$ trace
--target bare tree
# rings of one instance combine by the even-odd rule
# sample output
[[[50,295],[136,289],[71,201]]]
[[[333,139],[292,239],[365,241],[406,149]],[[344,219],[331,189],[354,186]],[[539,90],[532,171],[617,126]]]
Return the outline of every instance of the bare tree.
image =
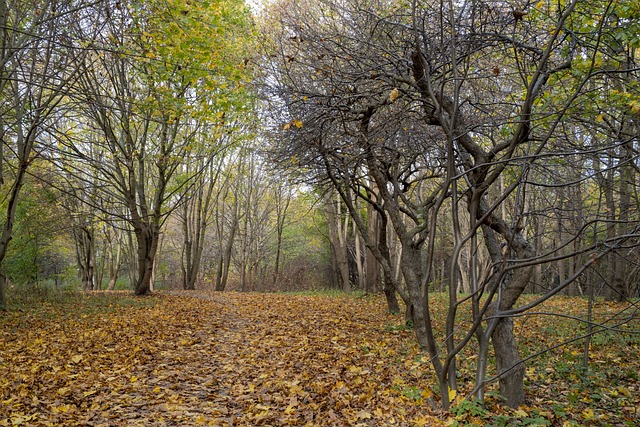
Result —
[[[524,369],[513,330],[513,318],[572,285],[602,257],[636,248],[637,228],[621,210],[619,218],[607,218],[598,207],[580,206],[585,221],[569,228],[565,209],[553,205],[555,197],[548,197],[545,204],[532,206],[530,194],[548,187],[579,195],[579,184],[594,177],[588,148],[565,125],[575,110],[594,94],[587,85],[606,72],[596,66],[600,43],[617,16],[606,4],[598,21],[586,33],[581,18],[588,5],[574,1],[561,5],[538,4],[521,11],[502,1],[413,1],[409,9],[375,1],[352,1],[298,5],[286,1],[275,7],[270,17],[278,20],[277,31],[264,31],[277,48],[270,52],[264,92],[276,99],[273,122],[281,121],[276,148],[284,167],[294,155],[297,163],[317,172],[318,179],[333,186],[340,194],[370,252],[375,256],[385,274],[408,305],[418,343],[428,354],[437,376],[443,408],[450,405],[450,390],[458,390],[456,360],[460,351],[475,339],[479,349],[474,394],[482,400],[485,383],[497,379],[508,404],[516,407],[524,402]],[[402,252],[399,261],[403,284],[395,274],[388,242],[375,242],[352,196],[365,202],[392,226]],[[443,277],[449,301],[443,336],[437,337],[429,302],[436,278],[438,248],[449,248]],[[562,277],[532,304],[518,305],[538,265],[564,266]],[[561,242],[543,245],[529,232],[536,216],[538,226],[554,208],[562,226]],[[615,144],[595,150],[599,153],[615,152],[623,160],[607,166],[622,173],[619,203],[628,207],[633,176],[619,166],[636,164],[636,154],[621,155]],[[586,238],[587,229],[609,223],[608,234],[595,240]],[[486,378],[489,346],[494,346],[497,377]],[[472,322],[464,327],[455,320],[465,311]],[[466,282],[469,295],[459,295],[459,282]],[[459,267],[464,254],[468,254],[466,272]],[[594,127],[593,119],[584,121],[586,130]],[[572,163],[563,160],[568,154],[576,158]],[[633,147],[633,137],[622,142]],[[576,176],[575,165],[584,169]],[[612,288],[621,288],[618,278]],[[579,64],[581,71],[569,71]]]

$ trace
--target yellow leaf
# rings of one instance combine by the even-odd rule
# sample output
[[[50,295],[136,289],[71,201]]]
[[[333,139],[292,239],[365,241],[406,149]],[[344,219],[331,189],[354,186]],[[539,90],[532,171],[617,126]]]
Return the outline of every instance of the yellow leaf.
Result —
[[[67,404],[63,405],[57,406],[55,406],[51,409],[53,409],[53,412],[62,413],[68,413],[71,408],[71,406]]]
[[[590,408],[583,411],[582,410],[582,415],[585,420],[589,420],[593,418],[594,418],[594,411]]]
[[[77,364],[78,363],[83,360],[83,356],[81,355],[76,355],[71,358],[72,362]]]
[[[11,419],[12,425],[14,426],[18,426],[24,424],[25,421],[23,417],[19,416],[18,417],[12,418]]]
[[[61,396],[67,396],[71,394],[71,389],[68,387],[63,387],[57,390],[57,394]]]
[[[287,123],[282,125],[283,130],[289,130],[291,127],[291,123]]]
[[[448,391],[448,393],[449,401],[452,402],[454,401],[457,395],[457,391],[452,389],[449,386]]]
[[[131,376],[129,380],[132,383],[134,383],[138,381],[138,378],[135,376]]]
[[[625,396],[630,396],[631,394],[629,390],[623,386],[618,386],[617,389],[619,393]]]
[[[298,121],[297,119],[293,121],[293,124],[299,129],[303,127],[303,122],[299,120]]]
[[[370,419],[372,418],[372,414],[370,412],[363,410],[362,410],[357,414],[357,418],[362,420],[365,419]]]
[[[391,102],[395,101],[398,97],[399,96],[399,92],[397,88],[395,88],[390,92],[389,97],[390,102]]]

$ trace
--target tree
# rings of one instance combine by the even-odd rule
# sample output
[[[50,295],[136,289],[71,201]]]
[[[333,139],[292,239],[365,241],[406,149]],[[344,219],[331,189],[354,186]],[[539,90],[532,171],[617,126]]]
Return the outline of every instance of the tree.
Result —
[[[280,182],[274,182],[273,185],[274,209],[275,213],[276,251],[273,272],[273,283],[275,286],[278,282],[280,272],[284,231],[287,221],[289,213],[289,209],[293,196],[294,187],[284,179]]]
[[[349,270],[347,240],[348,229],[347,225],[348,217],[343,218],[340,199],[336,200],[336,196],[335,191],[330,190],[325,197],[325,204],[327,213],[328,231],[328,236],[332,250],[333,263],[335,264],[337,273],[342,290],[348,293],[351,289]]]
[[[243,105],[242,89],[243,63],[240,55],[244,46],[242,36],[248,27],[247,12],[241,2],[229,2],[193,4],[179,0],[167,2],[127,3],[107,3],[94,9],[94,15],[84,22],[79,22],[73,27],[75,36],[82,49],[92,53],[80,64],[84,72],[73,93],[76,107],[81,115],[89,119],[87,124],[72,122],[72,128],[60,130],[59,139],[64,148],[55,161],[66,170],[74,169],[74,159],[95,169],[94,178],[100,183],[97,188],[126,208],[126,215],[120,219],[129,223],[135,236],[137,273],[135,293],[142,296],[151,290],[154,265],[160,239],[161,229],[167,217],[180,203],[181,189],[193,185],[194,179],[206,169],[199,159],[208,156],[217,149],[207,145],[216,139],[197,138],[204,133],[217,134],[224,125],[225,110],[232,104]],[[97,34],[86,34],[89,28],[100,28]]]
[[[437,375],[443,408],[451,404],[451,390],[457,390],[456,359],[461,350],[476,340],[478,356],[474,395],[484,399],[489,346],[494,347],[500,391],[511,407],[524,403],[524,368],[516,343],[512,319],[570,286],[599,259],[637,246],[637,230],[622,213],[620,218],[602,216],[601,206],[580,207],[588,225],[563,228],[565,239],[559,247],[540,247],[528,228],[549,214],[555,201],[532,207],[531,194],[548,187],[568,190],[594,176],[588,148],[577,143],[565,124],[574,108],[585,103],[600,89],[589,87],[601,75],[623,75],[635,69],[627,64],[613,71],[596,65],[607,29],[613,28],[619,14],[633,6],[608,4],[591,26],[582,23],[591,2],[539,3],[521,11],[504,2],[413,1],[408,4],[352,1],[314,4],[283,2],[272,9],[264,37],[278,48],[267,52],[268,71],[263,81],[265,95],[275,98],[272,123],[279,123],[279,140],[273,140],[282,166],[306,167],[339,193],[367,246],[410,310],[417,341],[427,353]],[[445,276],[449,303],[444,337],[436,337],[429,305],[434,284],[438,247],[446,247],[440,225],[446,222],[450,247]],[[537,265],[556,264],[566,259],[582,260],[533,303],[518,305]],[[400,268],[404,284],[396,280],[388,241],[376,242],[361,216],[354,196],[378,212],[383,223],[390,222],[401,249]],[[624,173],[619,193],[622,206],[628,206],[632,175]],[[586,229],[609,224],[606,237],[598,233],[596,240],[586,238]],[[577,175],[567,172],[580,163],[584,167],[576,181],[558,182],[558,177]],[[457,284],[464,273],[471,294],[459,297]],[[636,163],[633,154],[609,166],[611,170]],[[459,268],[462,253],[470,254],[468,271]],[[471,320],[465,328],[457,319],[465,311]],[[581,123],[587,130],[596,127],[592,118]],[[572,66],[587,63],[577,74]],[[564,162],[567,153],[577,161]],[[624,143],[633,147],[634,136]]]
[[[54,113],[68,92],[70,84],[77,80],[82,71],[72,59],[68,28],[72,21],[87,10],[83,1],[62,1],[53,0],[31,1],[11,1],[1,0],[0,5],[0,181],[3,193],[3,208],[2,231],[0,237],[0,262],[5,258],[12,235],[17,207],[28,168],[38,153],[37,148],[53,125]],[[0,270],[0,311],[6,307],[5,290],[7,276]],[[79,59],[83,58],[86,54],[79,52]]]

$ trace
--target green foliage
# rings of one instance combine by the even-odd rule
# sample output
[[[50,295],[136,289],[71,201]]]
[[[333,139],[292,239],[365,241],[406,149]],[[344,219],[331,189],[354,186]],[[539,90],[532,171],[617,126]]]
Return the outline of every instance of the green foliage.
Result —
[[[247,52],[252,36],[248,10],[241,0],[219,0],[200,2],[181,0],[143,2],[133,9],[134,28],[140,37],[132,41],[140,61],[137,65],[150,90],[143,107],[164,120],[180,119],[184,115],[209,122],[220,127],[224,122],[222,113],[245,108],[245,84],[249,71],[246,65]]]
[[[451,408],[451,412],[454,416],[458,417],[462,417],[468,414],[474,417],[484,417],[487,413],[487,411],[478,400],[474,399],[468,399],[460,401]]]
[[[65,239],[64,220],[65,216],[52,191],[41,183],[29,178],[24,184],[21,197],[17,207],[12,239],[6,256],[2,263],[2,267],[10,282],[18,286],[36,285],[38,281],[48,278],[53,279],[65,276],[65,269],[72,259],[72,253]]]
[[[548,419],[549,414],[543,413],[538,409],[533,409],[529,411],[522,409],[515,410],[510,413],[502,414],[491,413],[478,401],[474,399],[460,401],[451,408],[451,412],[455,418],[450,425],[459,427],[483,425],[485,427],[537,427],[550,426],[552,422]]]
[[[408,321],[398,324],[387,324],[385,328],[385,331],[389,332],[408,331],[414,328],[411,320],[406,320]]]
[[[421,400],[423,397],[423,389],[422,391],[419,387],[413,386],[406,386],[402,388],[402,395],[412,400],[417,401]]]

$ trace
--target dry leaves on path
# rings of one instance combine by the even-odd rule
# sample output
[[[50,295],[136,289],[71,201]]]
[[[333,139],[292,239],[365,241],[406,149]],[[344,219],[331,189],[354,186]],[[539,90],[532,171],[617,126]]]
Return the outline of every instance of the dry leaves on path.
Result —
[[[586,326],[569,318],[535,314],[515,320],[522,355],[541,354],[527,362],[526,389],[530,405],[513,410],[501,406],[492,384],[485,408],[463,401],[448,414],[435,412],[428,403],[435,380],[427,359],[417,348],[412,331],[405,329],[401,316],[389,316],[381,296],[363,298],[272,294],[177,292],[137,298],[125,293],[71,294],[62,299],[29,306],[0,315],[0,426],[405,426],[470,425],[637,426],[640,403],[640,340],[635,333],[639,319],[634,317],[616,333],[606,330],[591,339],[588,373],[582,367],[583,341],[571,338],[583,334]],[[460,395],[464,396],[472,388],[475,365],[473,342],[458,359]],[[583,316],[587,307],[583,299],[561,297],[544,304],[545,312]],[[604,322],[621,309],[618,305],[598,302],[593,320]],[[446,296],[434,295],[434,317],[443,318]]]
[[[429,390],[428,363],[407,346],[409,331],[384,329],[384,325],[398,322],[387,314],[382,298],[365,299],[283,295],[202,293],[198,294],[162,294],[139,300],[124,294],[83,295],[75,303],[43,306],[41,311],[8,313],[3,320],[0,341],[0,425],[81,426],[233,426],[284,425],[319,426],[440,425],[418,390]]]

